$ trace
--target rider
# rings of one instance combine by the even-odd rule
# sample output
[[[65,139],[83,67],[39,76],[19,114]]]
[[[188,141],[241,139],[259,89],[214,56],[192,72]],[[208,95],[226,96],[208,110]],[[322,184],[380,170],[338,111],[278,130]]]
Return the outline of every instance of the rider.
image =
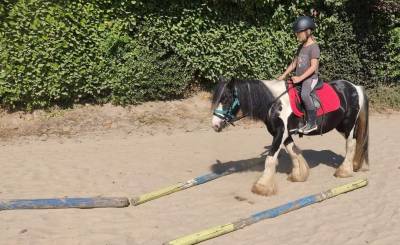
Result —
[[[319,66],[320,50],[315,38],[311,33],[316,27],[313,19],[307,16],[300,16],[293,24],[293,30],[298,40],[301,44],[296,53],[296,55],[292,62],[287,68],[285,72],[277,80],[284,80],[295,69],[295,76],[291,77],[291,81],[294,83],[302,83],[301,96],[303,102],[305,106],[307,117],[307,122],[305,126],[299,129],[299,132],[307,134],[317,129],[318,127],[316,121],[316,109],[311,96],[311,92],[318,82],[318,70]]]

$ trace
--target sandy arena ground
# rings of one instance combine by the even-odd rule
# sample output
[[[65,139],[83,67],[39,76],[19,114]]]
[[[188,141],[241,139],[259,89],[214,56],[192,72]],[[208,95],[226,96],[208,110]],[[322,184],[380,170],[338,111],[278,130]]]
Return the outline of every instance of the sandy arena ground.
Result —
[[[400,244],[400,152],[399,113],[383,114],[373,113],[370,118],[370,171],[354,173],[353,178],[339,179],[334,177],[333,173],[345,154],[345,141],[336,131],[323,136],[295,138],[311,168],[309,180],[303,183],[293,183],[286,180],[290,166],[289,157],[283,149],[280,155],[277,179],[279,191],[277,195],[270,197],[257,196],[249,190],[260,174],[261,168],[256,168],[227,176],[138,206],[119,209],[86,209],[0,211],[0,245],[29,244],[79,244],[114,245],[157,244],[210,227],[235,221],[260,211],[367,176],[370,184],[366,187],[334,198],[269,220],[265,220],[241,230],[207,241],[202,244],[266,244],[270,245],[293,244],[337,245],[348,244]],[[273,139],[262,124],[245,122],[218,134],[209,127],[208,101],[200,95],[200,98],[162,104],[174,108],[176,114],[167,110],[158,117],[146,112],[153,108],[159,108],[160,104],[152,103],[128,109],[114,108],[111,114],[107,108],[78,109],[55,116],[30,116],[26,114],[5,115],[0,123],[4,140],[0,148],[0,199],[99,196],[122,196],[131,197],[207,173],[217,163],[228,164],[264,162],[264,154]],[[98,116],[89,123],[84,121],[90,111]],[[70,115],[81,110],[78,117]],[[149,124],[155,118],[158,123]]]

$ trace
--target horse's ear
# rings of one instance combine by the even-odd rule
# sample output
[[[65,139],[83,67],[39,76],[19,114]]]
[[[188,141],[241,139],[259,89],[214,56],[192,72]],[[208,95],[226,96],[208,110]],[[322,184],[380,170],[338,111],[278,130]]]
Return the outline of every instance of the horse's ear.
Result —
[[[219,75],[218,81],[223,83],[227,83],[230,81],[228,79],[221,75],[220,77]]]

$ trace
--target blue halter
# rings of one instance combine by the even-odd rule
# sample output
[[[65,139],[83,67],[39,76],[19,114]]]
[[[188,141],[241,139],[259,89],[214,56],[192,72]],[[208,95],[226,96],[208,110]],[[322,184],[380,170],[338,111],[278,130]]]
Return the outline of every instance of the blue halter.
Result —
[[[244,117],[241,117],[237,119],[235,115],[239,109],[240,105],[236,88],[235,87],[234,95],[234,99],[231,105],[230,106],[227,110],[223,110],[215,109],[213,113],[213,115],[214,115],[224,120],[229,123],[231,123],[240,119]]]

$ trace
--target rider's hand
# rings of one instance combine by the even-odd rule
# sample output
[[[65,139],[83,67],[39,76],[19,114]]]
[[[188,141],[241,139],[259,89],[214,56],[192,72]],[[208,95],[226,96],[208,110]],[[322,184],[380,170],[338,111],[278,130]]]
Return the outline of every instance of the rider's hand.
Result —
[[[294,83],[298,83],[302,81],[299,76],[294,76],[292,77],[291,78],[292,82]]]
[[[284,75],[280,75],[282,76],[277,77],[277,80],[285,80],[286,76]]]

